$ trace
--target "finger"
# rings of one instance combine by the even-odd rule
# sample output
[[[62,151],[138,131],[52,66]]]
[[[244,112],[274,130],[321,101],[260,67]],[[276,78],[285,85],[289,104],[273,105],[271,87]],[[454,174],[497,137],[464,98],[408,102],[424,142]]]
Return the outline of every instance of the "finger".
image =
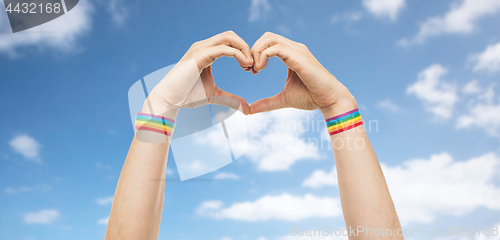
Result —
[[[253,62],[253,60],[249,45],[240,37],[235,33],[232,31],[226,31],[226,32],[216,35],[206,40],[205,39],[205,44],[209,47],[220,45],[224,45],[235,48],[239,50],[252,62]]]
[[[302,69],[302,65],[298,62],[300,58],[296,57],[297,53],[286,46],[280,45],[282,44],[278,44],[264,50],[260,55],[260,57],[256,63],[254,64],[254,68],[259,69],[264,69],[267,65],[269,58],[274,57],[279,57],[284,63],[288,67],[293,71],[298,72]]]
[[[242,112],[246,115],[248,115],[250,107],[246,100],[241,97],[236,95],[217,88],[214,92],[214,96],[210,98],[210,103],[228,107],[238,110]]]
[[[286,47],[282,45],[278,44],[279,45],[274,45],[262,51],[259,57],[254,65],[254,70],[258,71],[265,68],[267,65],[268,61],[270,57],[279,57],[283,62],[289,58],[289,56]]]
[[[240,50],[224,45],[219,45],[212,47],[208,48],[200,52],[200,53],[197,57],[197,61],[199,65],[199,69],[202,69],[210,65],[218,58],[223,57],[221,56],[234,57],[238,61],[239,65],[243,68],[251,67],[253,65]]]
[[[263,47],[261,46],[268,47],[273,45],[273,41],[266,43],[268,44],[264,44],[264,40],[269,40],[273,33],[269,32],[266,32],[254,43],[251,49],[252,54],[255,62],[256,61],[257,61],[260,55],[260,52],[263,51]]]
[[[285,103],[284,98],[283,100],[283,95],[279,94],[275,95],[275,96],[259,100],[250,105],[250,114],[253,114],[262,112],[266,112],[288,107]]]
[[[268,32],[267,31],[264,35],[255,42],[251,49],[253,57],[255,62],[254,64],[258,62],[260,58],[261,52],[268,48],[273,46],[277,44],[280,44],[286,46],[292,47],[292,46],[294,42],[288,39],[276,34]],[[259,71],[263,69],[261,68],[257,69],[255,71]]]

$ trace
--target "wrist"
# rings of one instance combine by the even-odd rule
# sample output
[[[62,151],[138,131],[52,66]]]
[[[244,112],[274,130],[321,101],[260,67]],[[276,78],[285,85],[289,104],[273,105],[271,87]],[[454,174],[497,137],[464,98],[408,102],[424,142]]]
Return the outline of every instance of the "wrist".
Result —
[[[150,114],[163,116],[168,118],[175,119],[180,108],[175,106],[171,106],[170,104],[166,103],[161,99],[159,98],[154,94],[150,94],[147,98],[143,105],[142,112]]]
[[[325,119],[331,118],[344,113],[352,110],[358,108],[358,107],[357,103],[355,99],[352,95],[348,95],[348,96],[343,97],[338,100],[333,104],[329,106],[321,107],[320,110],[322,113]]]

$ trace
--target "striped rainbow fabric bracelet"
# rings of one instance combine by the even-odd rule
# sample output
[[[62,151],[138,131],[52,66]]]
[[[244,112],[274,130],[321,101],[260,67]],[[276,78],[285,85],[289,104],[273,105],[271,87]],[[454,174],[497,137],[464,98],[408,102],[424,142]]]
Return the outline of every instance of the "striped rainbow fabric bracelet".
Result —
[[[151,131],[163,134],[171,137],[175,126],[176,121],[162,116],[144,113],[136,113],[135,129],[140,130],[144,130]]]
[[[363,124],[363,122],[359,112],[358,108],[355,109],[347,112],[336,116],[325,120],[329,134],[330,135],[334,135],[345,131],[361,125]]]

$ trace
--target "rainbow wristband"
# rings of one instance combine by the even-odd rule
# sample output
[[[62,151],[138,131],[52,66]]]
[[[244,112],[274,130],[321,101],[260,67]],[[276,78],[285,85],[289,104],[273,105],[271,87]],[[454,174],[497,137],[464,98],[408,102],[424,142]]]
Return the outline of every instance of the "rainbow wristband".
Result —
[[[363,122],[359,112],[358,108],[355,109],[350,111],[336,116],[325,120],[329,134],[330,135],[334,135],[345,131],[361,125],[363,124]]]
[[[164,134],[171,137],[175,126],[176,121],[162,116],[144,113],[136,113],[135,129],[140,130],[144,130],[151,131],[159,133]]]

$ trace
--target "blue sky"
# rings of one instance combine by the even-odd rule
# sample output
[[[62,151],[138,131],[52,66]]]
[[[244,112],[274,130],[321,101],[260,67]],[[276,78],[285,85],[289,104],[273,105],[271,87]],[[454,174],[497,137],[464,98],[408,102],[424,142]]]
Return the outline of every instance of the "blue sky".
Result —
[[[500,75],[500,4],[495,0],[414,1],[410,0],[311,1],[171,1],[87,0],[79,3],[74,10],[55,20],[23,33],[12,34],[5,13],[0,13],[0,110],[3,114],[0,127],[0,239],[98,239],[103,237],[116,183],[133,134],[129,114],[127,92],[131,85],[149,73],[177,62],[192,43],[231,29],[251,45],[267,30],[305,44],[322,64],[350,89],[358,101],[364,119],[378,122],[378,129],[368,133],[382,166],[404,228],[472,226],[477,227],[500,225],[500,108],[498,84]],[[246,155],[218,171],[202,176],[200,181],[180,182],[174,161],[169,158],[164,208],[160,239],[287,239],[291,225],[301,228],[344,228],[335,177],[333,156],[330,149],[311,148],[300,139],[319,138],[324,131],[257,131]],[[213,72],[217,86],[244,98],[250,103],[277,93],[283,88],[287,68],[277,59],[272,59],[266,69],[255,75],[242,71],[234,59],[222,58],[213,63]],[[322,118],[319,112],[281,110],[246,118],[248,123],[270,122],[275,124],[284,119]],[[288,138],[299,145],[292,150],[285,148],[266,149],[261,140]],[[242,211],[240,203],[246,203],[250,211]],[[216,178],[224,181],[202,181]]]

